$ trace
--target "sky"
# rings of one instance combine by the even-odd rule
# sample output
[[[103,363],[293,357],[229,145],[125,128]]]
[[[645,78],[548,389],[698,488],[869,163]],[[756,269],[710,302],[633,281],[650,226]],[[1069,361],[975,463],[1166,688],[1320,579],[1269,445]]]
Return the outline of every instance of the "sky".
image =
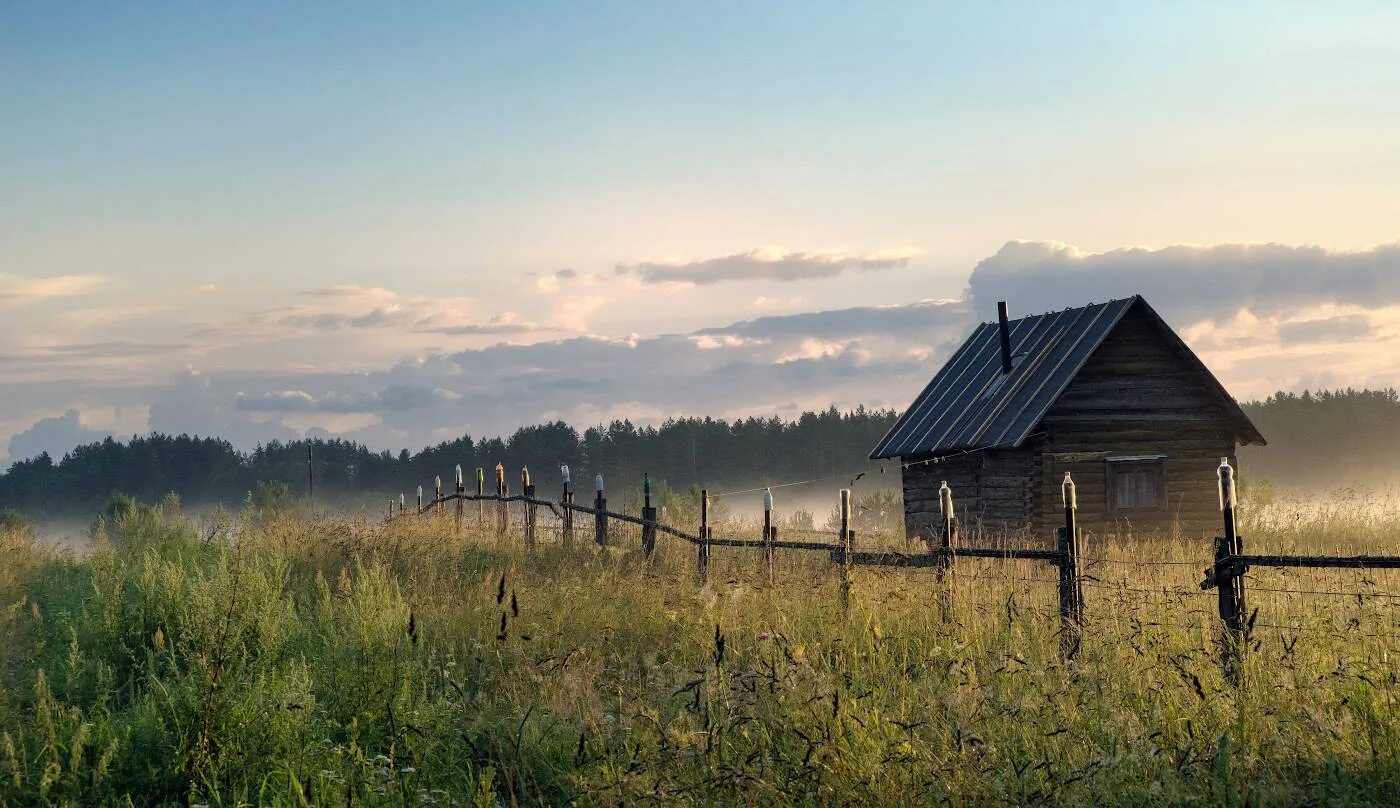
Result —
[[[905,407],[969,330],[1006,298],[1015,316],[1142,292],[1242,400],[1290,389],[1397,385],[1400,377],[1400,11],[1395,3],[813,3],[217,4],[52,2],[0,6],[0,460],[63,452],[83,441],[152,431],[222,435],[245,449],[265,440],[336,435],[395,450],[561,418],[581,427],[620,417],[647,424],[680,415],[791,415],[819,406]]]

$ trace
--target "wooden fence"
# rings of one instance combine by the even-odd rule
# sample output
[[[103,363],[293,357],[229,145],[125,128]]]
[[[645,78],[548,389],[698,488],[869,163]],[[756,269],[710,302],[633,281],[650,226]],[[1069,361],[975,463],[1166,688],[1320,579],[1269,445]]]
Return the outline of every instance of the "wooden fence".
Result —
[[[711,496],[705,489],[700,492],[698,529],[693,533],[662,523],[652,502],[650,481],[644,474],[642,507],[639,516],[610,510],[602,476],[597,474],[592,505],[576,504],[568,466],[562,467],[562,490],[558,500],[539,499],[528,469],[521,469],[521,493],[511,495],[502,464],[495,467],[495,493],[484,492],[484,469],[477,469],[475,494],[467,492],[461,466],[456,468],[454,492],[444,493],[441,477],[436,480],[433,498],[425,502],[422,486],[418,487],[416,507],[409,513],[404,496],[389,503],[389,519],[432,514],[445,517],[448,503],[454,504],[454,530],[463,530],[466,503],[475,501],[478,528],[490,518],[498,536],[509,532],[508,504],[522,502],[524,544],[529,550],[535,548],[539,509],[545,508],[559,520],[561,539],[566,546],[576,541],[575,515],[592,516],[594,544],[609,547],[614,522],[640,527],[641,552],[649,560],[656,551],[658,535],[666,535],[694,546],[697,577],[707,582],[714,547],[759,549],[766,582],[776,584],[776,550],[825,552],[838,572],[842,604],[848,604],[854,567],[932,568],[940,583],[953,576],[958,558],[1032,561],[1050,564],[1057,569],[1061,651],[1071,658],[1079,646],[1085,622],[1084,573],[1075,484],[1067,472],[1062,485],[1064,524],[1057,529],[1053,548],[961,546],[953,494],[945,482],[940,491],[941,525],[922,553],[907,553],[858,550],[851,524],[851,491],[840,489],[836,541],[781,540],[774,521],[771,489],[763,489],[763,523],[758,539],[715,537],[711,521]],[[1236,495],[1233,469],[1224,458],[1217,470],[1223,534],[1214,539],[1214,563],[1205,573],[1200,589],[1217,589],[1217,610],[1220,623],[1220,663],[1228,681],[1238,682],[1242,652],[1248,645],[1258,611],[1248,612],[1245,574],[1252,567],[1400,569],[1400,556],[1325,556],[1246,554],[1236,523]],[[947,587],[939,587],[941,603],[945,608],[951,595]],[[1178,562],[1124,561],[1146,565]],[[487,517],[486,503],[493,503],[494,513]],[[1380,597],[1400,598],[1400,594],[1384,594]],[[1304,593],[1308,590],[1269,590]]]

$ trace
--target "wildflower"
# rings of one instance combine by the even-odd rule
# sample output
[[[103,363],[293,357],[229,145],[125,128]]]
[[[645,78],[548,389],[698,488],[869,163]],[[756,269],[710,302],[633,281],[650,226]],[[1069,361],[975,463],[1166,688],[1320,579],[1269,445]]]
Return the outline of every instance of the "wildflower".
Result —
[[[765,630],[758,633],[757,639],[761,641],[765,641],[771,639],[772,635],[770,631]]]

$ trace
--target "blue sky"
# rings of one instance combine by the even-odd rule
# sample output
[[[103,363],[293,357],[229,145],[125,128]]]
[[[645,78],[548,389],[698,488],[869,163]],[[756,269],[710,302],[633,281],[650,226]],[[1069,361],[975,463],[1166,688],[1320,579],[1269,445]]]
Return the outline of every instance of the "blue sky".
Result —
[[[968,289],[976,266],[1006,267],[1008,241],[1075,247],[1077,272],[1107,272],[1103,295],[1138,292],[1143,280],[1105,257],[1136,246],[1187,264],[1152,264],[1168,275],[1223,256],[1217,244],[1269,244],[1323,248],[1345,268],[1371,255],[1388,277],[1400,206],[1400,8],[1393,4],[703,4],[165,4],[38,4],[0,9],[0,374],[0,443],[39,422],[54,446],[93,434],[175,428],[156,419],[194,383],[207,399],[181,428],[230,431],[246,442],[321,428],[384,445],[415,445],[445,434],[501,430],[542,416],[655,418],[687,411],[686,401],[619,388],[596,392],[596,400],[491,408],[467,385],[412,374],[441,360],[535,344],[566,367],[579,339],[624,344],[671,335],[708,357],[700,375],[735,365],[814,362],[812,373],[757,396],[738,390],[703,405],[716,414],[763,413],[828,402],[903,405],[976,314]],[[1374,293],[1259,313],[1253,296],[1205,319],[1183,302],[1176,325],[1214,355],[1228,383],[1244,396],[1328,380],[1394,383],[1396,368],[1352,340],[1286,345],[1278,333],[1389,338],[1393,300]],[[873,331],[698,348],[699,332],[747,320],[851,308],[907,307],[921,300],[961,300],[962,318],[898,341]],[[387,377],[438,396],[384,396]],[[822,362],[863,368],[845,388]],[[1031,291],[1044,261],[1014,268]],[[724,275],[717,283],[666,281],[668,267],[688,278]],[[1047,296],[1027,292],[1018,310],[1039,310]],[[1349,317],[1350,328],[1295,327]],[[390,400],[421,419],[385,412]]]

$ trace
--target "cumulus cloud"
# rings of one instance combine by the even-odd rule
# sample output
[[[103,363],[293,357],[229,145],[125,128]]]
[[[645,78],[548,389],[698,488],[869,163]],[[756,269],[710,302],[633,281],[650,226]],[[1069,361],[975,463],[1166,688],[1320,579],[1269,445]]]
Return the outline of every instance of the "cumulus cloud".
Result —
[[[1374,306],[1400,303],[1400,244],[1389,244],[1358,252],[1329,251],[1320,247],[1273,244],[1177,245],[1157,249],[1133,248],[1086,254],[1072,246],[1055,242],[1010,242],[974,268],[969,283],[969,299],[979,315],[994,311],[995,300],[1008,300],[1014,312],[1035,313],[1140,293],[1171,321],[1184,325],[1204,320],[1223,321],[1245,308],[1257,316],[1270,317],[1324,304]]]
[[[10,440],[8,452],[11,462],[34,457],[46,452],[56,461],[75,446],[85,443],[101,440],[109,436],[107,431],[87,428],[82,424],[78,410],[69,409],[61,415],[41,419],[28,428],[14,435]]]
[[[561,329],[573,331],[586,331],[590,320],[607,302],[606,298],[596,295],[567,296],[556,301],[552,309],[553,322]]]
[[[257,419],[237,407],[239,390],[248,383],[274,384],[283,389],[276,379],[245,379],[236,375],[206,375],[187,369],[177,374],[170,384],[157,392],[150,406],[149,427],[153,431],[176,435],[181,434],[215,436],[223,438],[240,447],[247,448],[272,440],[288,440],[298,437],[298,432],[273,419]]]
[[[452,434],[495,434],[564,414],[583,419],[598,413],[617,411],[617,402],[636,402],[633,419],[644,420],[684,414],[738,415],[794,411],[834,403],[902,407],[960,338],[968,323],[953,304],[915,304],[827,313],[788,324],[779,316],[704,332],[616,338],[584,336],[525,344],[500,344],[450,353],[429,353],[371,373],[180,374],[151,407],[151,426],[166,431],[224,435],[242,447],[319,428],[382,448],[423,445]]]
[[[19,304],[55,298],[76,296],[88,292],[102,281],[101,276],[72,274],[37,278],[27,278],[0,274],[0,304]]]
[[[404,298],[374,287],[331,287],[306,291],[302,306],[265,313],[267,324],[297,317],[298,329],[366,329],[364,339],[381,340],[391,326],[415,333],[506,335],[550,330],[581,335],[452,351],[429,349],[390,366],[347,372],[303,370],[255,373],[178,374],[170,384],[123,403],[149,405],[151,429],[221,435],[243,447],[321,429],[384,448],[422,445],[459,434],[495,434],[557,416],[584,419],[622,412],[645,420],[692,413],[731,417],[837,404],[904,407],[976,323],[994,316],[994,300],[1008,299],[1016,316],[1138,293],[1145,295],[1239,397],[1253,397],[1310,383],[1394,384],[1400,370],[1400,246],[1348,253],[1273,244],[1119,250],[1093,254],[1063,244],[1012,242],[974,267],[964,298],[777,314],[765,301],[756,317],[681,333],[603,337],[584,334],[601,308],[617,301],[608,294],[563,294],[542,300],[541,326],[510,312],[468,319],[465,302]],[[844,272],[881,267],[778,251],[768,257],[656,266],[659,276],[639,264],[625,270],[631,284],[701,277],[713,282],[758,276],[781,281],[787,274]],[[76,341],[46,353],[53,364],[70,355],[111,356],[161,351],[163,343]],[[23,426],[53,401],[77,403],[93,398],[33,392],[5,423],[6,432]],[[583,285],[585,275],[568,270],[549,274],[558,284]]]
[[[742,253],[682,263],[647,262],[617,265],[617,275],[630,276],[648,284],[671,283],[706,285],[724,282],[753,280],[794,281],[834,277],[844,272],[882,270],[904,267],[915,253],[911,250],[891,250],[873,253],[855,253],[836,251],[793,252],[774,247],[762,247]]]

